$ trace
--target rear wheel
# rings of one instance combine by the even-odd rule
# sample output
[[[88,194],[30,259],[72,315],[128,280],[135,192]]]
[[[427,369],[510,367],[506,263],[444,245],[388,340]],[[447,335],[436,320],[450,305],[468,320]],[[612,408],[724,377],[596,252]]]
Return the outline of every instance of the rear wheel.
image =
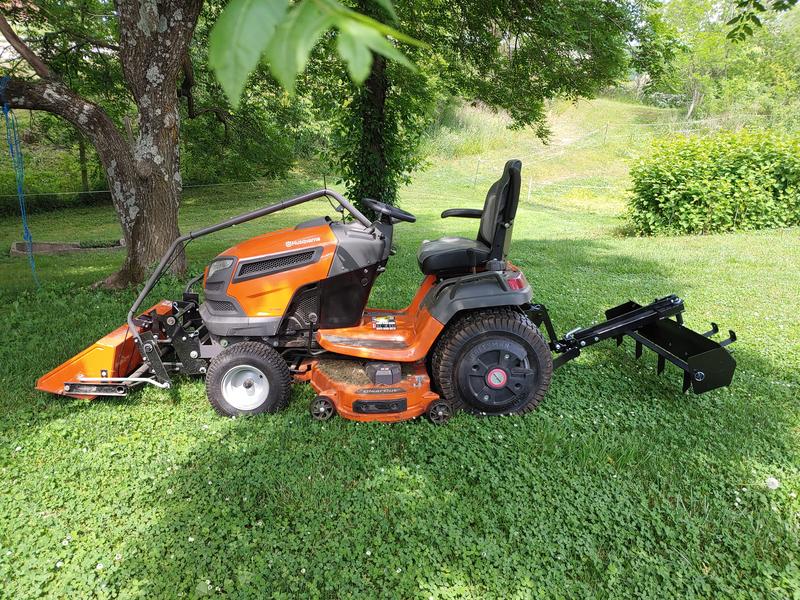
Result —
[[[226,416],[251,415],[280,410],[288,404],[291,391],[291,378],[288,367],[283,359],[270,347],[258,342],[241,342],[231,346],[212,359],[206,377],[206,386],[207,396],[214,409],[220,414]]]
[[[510,308],[498,308],[469,313],[452,323],[437,345],[432,362],[432,371],[437,384],[443,395],[454,408],[482,414],[518,414],[531,411],[538,406],[549,386],[552,374],[552,358],[548,345],[534,324],[520,312]]]

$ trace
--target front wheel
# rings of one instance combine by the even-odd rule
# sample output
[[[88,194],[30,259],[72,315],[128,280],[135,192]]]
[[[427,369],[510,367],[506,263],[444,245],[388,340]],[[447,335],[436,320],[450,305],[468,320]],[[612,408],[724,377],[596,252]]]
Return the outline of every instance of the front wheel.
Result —
[[[511,308],[496,308],[468,313],[452,323],[438,343],[432,359],[433,374],[441,392],[454,408],[482,414],[518,414],[531,411],[538,406],[549,386],[553,367],[549,347],[536,327],[526,316]]]
[[[240,342],[229,347],[212,359],[206,377],[206,386],[207,396],[213,408],[223,416],[253,415],[265,412],[276,412],[288,404],[291,391],[291,377],[287,364],[274,349],[262,343],[256,342]]]

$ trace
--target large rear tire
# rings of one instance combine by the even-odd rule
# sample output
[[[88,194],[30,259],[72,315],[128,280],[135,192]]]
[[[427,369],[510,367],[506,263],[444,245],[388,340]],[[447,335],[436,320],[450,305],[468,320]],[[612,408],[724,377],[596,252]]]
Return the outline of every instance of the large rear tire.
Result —
[[[534,410],[541,402],[550,384],[553,368],[551,352],[541,333],[529,319],[517,310],[503,307],[467,313],[448,326],[444,335],[437,344],[432,361],[432,371],[436,384],[453,408],[481,414],[520,414]]]
[[[268,412],[275,412],[287,406],[291,392],[291,377],[287,364],[275,350],[261,342],[240,342],[231,346],[212,359],[206,377],[206,386],[207,396],[212,406],[220,415],[227,416],[253,415]]]

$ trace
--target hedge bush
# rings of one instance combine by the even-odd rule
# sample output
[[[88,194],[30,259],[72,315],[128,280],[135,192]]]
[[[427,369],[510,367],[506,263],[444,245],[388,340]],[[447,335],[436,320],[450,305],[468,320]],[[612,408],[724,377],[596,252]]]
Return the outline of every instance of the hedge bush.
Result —
[[[800,138],[767,131],[743,131],[724,132],[709,136],[674,137],[657,140],[651,153],[632,167],[633,194],[630,203],[630,215],[634,229],[638,234],[649,235],[663,233],[677,234],[708,233],[792,226],[800,224]]]

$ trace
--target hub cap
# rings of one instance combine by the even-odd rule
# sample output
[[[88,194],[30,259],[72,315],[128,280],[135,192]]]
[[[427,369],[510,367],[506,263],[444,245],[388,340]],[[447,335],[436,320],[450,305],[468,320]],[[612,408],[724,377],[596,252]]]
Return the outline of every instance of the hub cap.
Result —
[[[502,389],[506,384],[508,380],[508,374],[501,368],[493,368],[488,373],[486,377],[486,382],[489,387],[493,389]]]
[[[459,385],[464,401],[479,411],[495,413],[511,410],[520,399],[526,397],[536,380],[538,374],[535,366],[531,366],[526,347],[512,340],[495,338],[477,344],[464,355],[459,375]]]
[[[251,365],[237,365],[228,370],[223,377],[221,385],[223,398],[234,408],[241,411],[247,411],[255,409],[265,402],[270,390],[269,382],[261,370]]]

